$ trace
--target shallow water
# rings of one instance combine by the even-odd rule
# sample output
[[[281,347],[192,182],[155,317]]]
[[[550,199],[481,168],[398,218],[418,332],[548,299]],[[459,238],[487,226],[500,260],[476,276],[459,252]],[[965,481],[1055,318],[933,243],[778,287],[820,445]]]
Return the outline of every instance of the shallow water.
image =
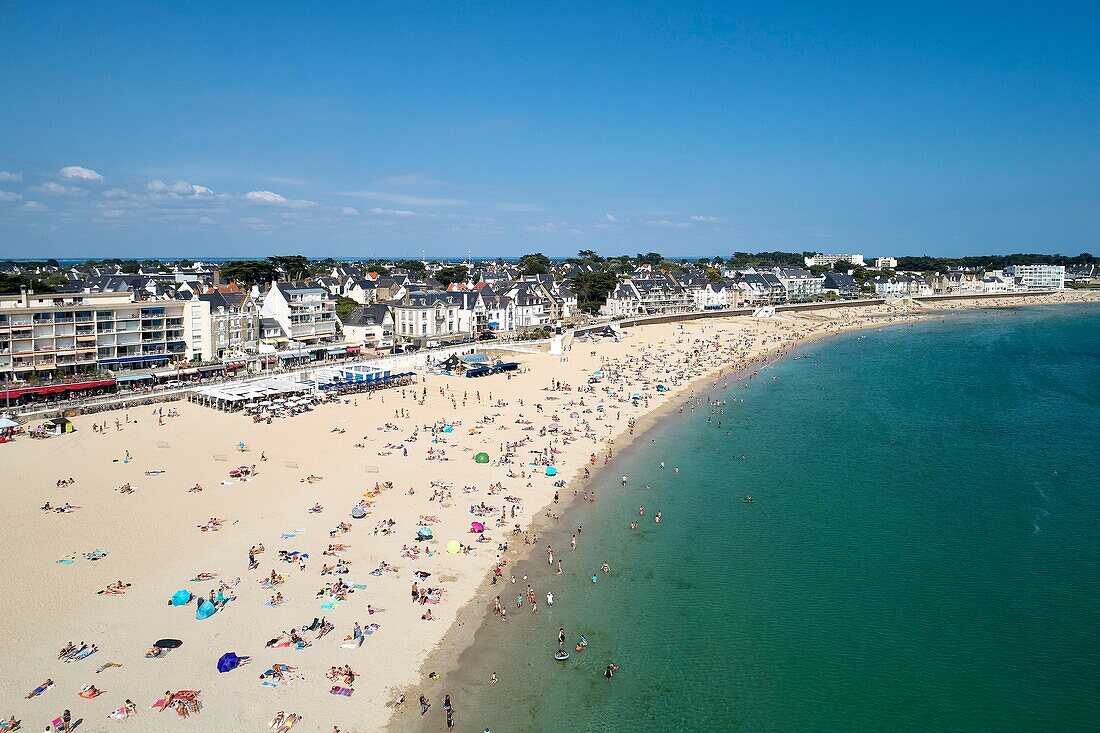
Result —
[[[706,405],[670,417],[624,452],[598,481],[599,504],[573,508],[525,567],[541,602],[537,617],[514,607],[524,582],[497,586],[509,608],[509,622],[491,621],[465,656],[453,689],[460,731],[691,730],[762,731],[1094,730],[1100,715],[1100,440],[1100,309],[1059,306],[949,316],[924,323],[847,335],[808,346],[750,381],[713,394],[727,403],[714,415]],[[553,660],[558,626],[565,626],[571,647],[583,632],[589,648],[562,664]],[[543,553],[548,540],[566,563],[563,576],[553,575]],[[584,525],[577,552],[568,549],[569,529]],[[628,529],[641,503],[647,508],[638,531]],[[612,681],[600,674],[609,660],[621,668]],[[555,594],[555,607],[544,607],[547,589]],[[597,572],[603,560],[613,567],[610,576]]]

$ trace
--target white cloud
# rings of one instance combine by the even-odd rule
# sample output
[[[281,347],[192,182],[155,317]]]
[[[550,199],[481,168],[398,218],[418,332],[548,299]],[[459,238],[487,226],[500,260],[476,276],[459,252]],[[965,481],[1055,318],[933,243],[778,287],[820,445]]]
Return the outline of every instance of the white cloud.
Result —
[[[338,195],[399,204],[409,206],[451,206],[466,203],[460,199],[446,198],[421,197],[409,195],[370,191],[344,191]]]
[[[53,182],[45,182],[38,189],[44,193],[60,196],[81,196],[87,193],[84,189],[71,186],[67,186]]]
[[[288,199],[281,195],[274,192],[264,190],[262,191],[251,191],[245,194],[245,199],[250,202],[257,203],[284,206],[294,208],[301,208],[314,206],[316,202],[298,199]]]
[[[119,218],[124,216],[125,212],[120,209],[105,209],[102,213],[105,218]]]
[[[60,175],[64,178],[73,180],[92,181],[98,182],[105,180],[104,176],[91,169],[80,166],[68,166],[60,169]]]
[[[288,200],[283,196],[273,192],[267,191],[250,191],[245,196],[246,200],[250,201],[283,205],[287,204]]]
[[[213,191],[205,186],[196,185],[183,181],[177,181],[171,185],[159,180],[153,180],[147,186],[148,190],[155,193],[166,193],[178,196],[192,196],[213,195]]]
[[[16,172],[0,171],[0,181],[7,182],[22,182],[23,176],[21,172]]]
[[[404,210],[386,209],[376,207],[369,209],[369,213],[374,215],[381,216],[413,217],[416,216],[415,212],[410,210]]]
[[[6,191],[0,190],[0,201],[17,201],[22,199],[22,196],[19,194]]]
[[[613,215],[609,213],[605,215],[605,217],[606,221],[610,223],[617,223],[619,220]]]
[[[359,213],[358,210],[352,207],[341,207],[341,213],[348,216],[358,216]]]
[[[720,217],[698,215],[694,215],[690,217],[690,221],[710,223],[715,223],[721,221]]]
[[[211,225],[216,223],[214,220],[207,216],[203,216],[197,221],[201,224],[207,225]]]
[[[649,226],[673,228],[685,228],[690,226],[690,224],[683,222],[675,222],[665,219],[658,219],[656,220],[650,220],[645,223]]]
[[[23,210],[33,212],[43,212],[47,210],[46,206],[36,201],[26,201],[20,208]]]

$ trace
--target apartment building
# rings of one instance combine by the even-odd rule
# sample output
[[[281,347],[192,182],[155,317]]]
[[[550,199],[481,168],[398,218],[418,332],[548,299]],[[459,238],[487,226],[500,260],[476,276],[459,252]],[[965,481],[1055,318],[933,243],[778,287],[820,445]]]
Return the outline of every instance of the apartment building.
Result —
[[[281,327],[284,335],[292,341],[303,343],[314,343],[334,340],[337,332],[336,300],[323,287],[273,282],[263,299],[260,316],[274,319]]]
[[[1005,274],[1016,279],[1018,283],[1028,290],[1062,290],[1065,286],[1065,265],[1013,265],[1005,268]]]
[[[832,267],[835,263],[842,261],[849,262],[854,265],[859,266],[865,266],[864,256],[861,254],[849,253],[851,254],[827,254],[817,253],[808,257],[804,257],[805,267],[824,266]]]
[[[475,337],[477,301],[481,298],[478,293],[458,292],[447,292],[435,290],[419,290],[407,293],[402,300],[388,303],[392,312],[394,336],[399,344],[412,344],[423,346],[432,341],[450,341]]]
[[[135,300],[132,292],[38,294],[26,291],[18,295],[0,296],[0,381],[64,379],[77,374],[108,370],[113,372],[154,368],[190,360],[195,353],[190,344],[191,323],[186,317],[184,302],[166,299]]]

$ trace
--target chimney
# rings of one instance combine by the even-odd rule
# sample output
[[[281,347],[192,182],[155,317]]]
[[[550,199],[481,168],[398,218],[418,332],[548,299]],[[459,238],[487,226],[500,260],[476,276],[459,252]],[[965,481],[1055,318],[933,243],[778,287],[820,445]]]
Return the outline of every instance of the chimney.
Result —
[[[221,273],[220,267],[214,267],[212,274],[212,284],[215,289],[219,288],[222,284]]]

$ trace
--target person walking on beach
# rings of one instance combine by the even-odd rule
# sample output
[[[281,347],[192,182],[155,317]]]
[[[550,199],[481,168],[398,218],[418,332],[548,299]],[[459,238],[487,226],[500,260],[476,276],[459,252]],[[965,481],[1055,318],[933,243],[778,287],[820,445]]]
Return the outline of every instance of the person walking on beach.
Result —
[[[421,716],[425,715],[431,706],[429,699],[425,695],[421,694],[419,697],[419,701],[421,712]]]

